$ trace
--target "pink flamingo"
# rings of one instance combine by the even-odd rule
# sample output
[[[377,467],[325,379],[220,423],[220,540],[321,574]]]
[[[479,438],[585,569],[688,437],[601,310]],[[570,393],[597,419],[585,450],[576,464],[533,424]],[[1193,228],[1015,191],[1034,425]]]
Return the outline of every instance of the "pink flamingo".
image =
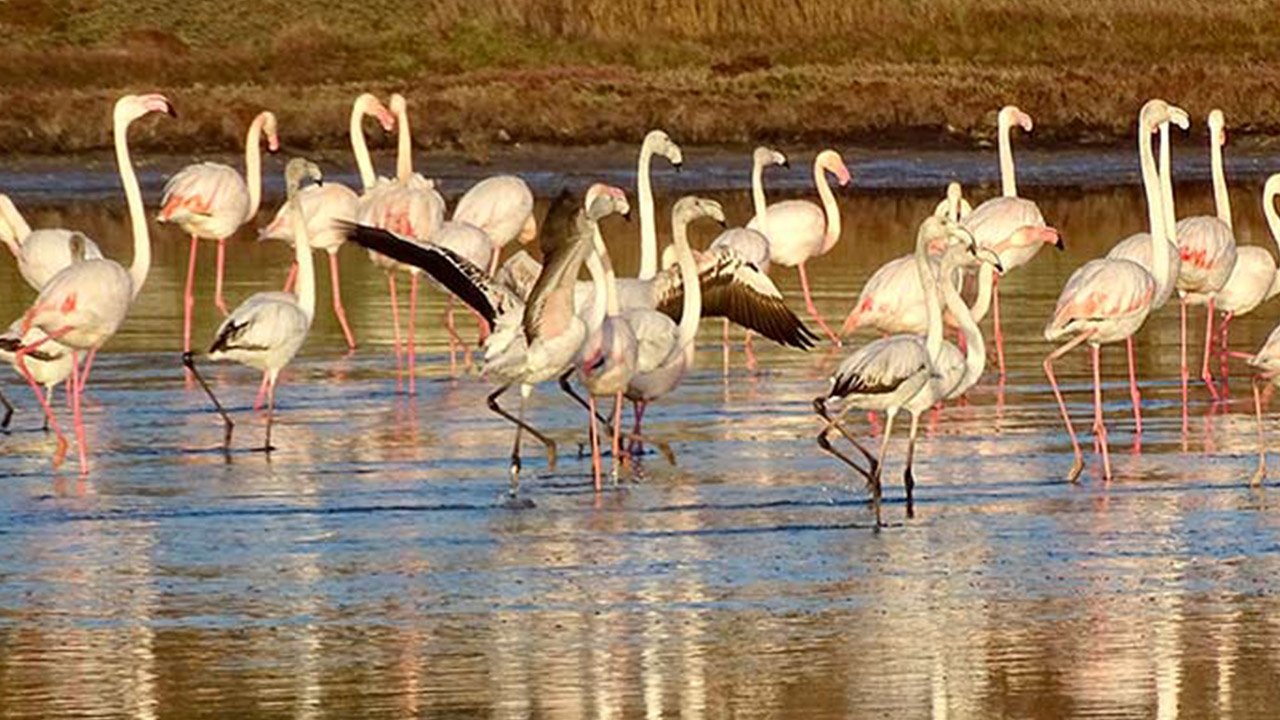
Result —
[[[534,199],[532,191],[524,180],[514,175],[497,175],[482,180],[471,187],[456,203],[452,217],[453,221],[466,223],[483,231],[489,239],[493,249],[491,258],[486,266],[490,275],[496,273],[501,250],[513,240],[517,240],[522,244],[528,244],[537,237],[537,224],[534,215]]]
[[[1063,247],[1062,239],[1057,231],[1047,226],[1041,212],[1035,203],[1018,196],[1010,136],[1015,123],[1029,133],[1033,127],[1032,117],[1012,105],[1001,108],[997,116],[999,158],[1001,174],[1002,195],[983,202],[970,213],[963,223],[974,235],[980,246],[996,252],[1006,273],[1029,262],[1045,244]],[[999,373],[1001,378],[1005,377],[1006,371],[998,286],[1000,273],[993,279],[992,306],[994,337]]]
[[[1193,216],[1177,221],[1176,238],[1182,262],[1176,285],[1181,301],[1180,349],[1184,428],[1187,417],[1189,371],[1187,357],[1187,309],[1189,305],[1207,305],[1204,353],[1200,376],[1216,402],[1220,397],[1209,366],[1213,335],[1213,324],[1217,294],[1230,277],[1237,259],[1237,251],[1233,231],[1229,198],[1226,186],[1221,147],[1226,141],[1224,113],[1216,109],[1211,111],[1208,118],[1212,172],[1215,196],[1216,216]]]
[[[1218,293],[1216,307],[1224,313],[1220,328],[1220,351],[1222,355],[1222,373],[1225,390],[1226,376],[1226,359],[1229,352],[1229,325],[1234,318],[1248,314],[1264,302],[1280,294],[1280,275],[1277,271],[1277,264],[1271,253],[1264,248],[1256,246],[1238,246],[1236,263],[1226,283]],[[1277,212],[1275,202],[1280,192],[1280,174],[1274,174],[1266,179],[1263,191],[1263,209],[1272,239],[1280,248],[1280,216]],[[1222,198],[1227,199],[1224,192]]]
[[[32,230],[8,196],[0,194],[0,241],[6,245],[15,257],[19,272],[23,278],[34,290],[39,291],[48,280],[73,262],[83,259],[102,259],[102,253],[96,244],[81,232],[62,229],[42,229]]]
[[[1072,338],[1047,355],[1043,364],[1073,446],[1074,460],[1068,479],[1074,481],[1083,469],[1083,455],[1053,370],[1053,362],[1080,344],[1089,343],[1092,355],[1094,396],[1094,428],[1103,458],[1105,480],[1111,480],[1111,471],[1106,429],[1103,417],[1100,372],[1100,345],[1127,339],[1141,327],[1154,307],[1154,300],[1173,280],[1169,272],[1168,255],[1172,249],[1166,238],[1161,195],[1150,136],[1162,125],[1171,121],[1183,126],[1189,122],[1184,111],[1161,100],[1151,100],[1143,106],[1139,116],[1138,140],[1144,189],[1146,194],[1153,262],[1150,267],[1126,259],[1106,258],[1091,260],[1071,275],[1058,300],[1053,316],[1043,332],[1047,341],[1056,342],[1068,337]]]
[[[57,448],[53,458],[55,467],[60,466],[69,444],[58,426],[52,409],[26,364],[26,357],[49,341],[55,341],[70,349],[72,354],[71,397],[81,474],[88,473],[85,434],[81,404],[83,390],[96,350],[111,338],[123,322],[147,277],[151,259],[151,247],[142,195],[131,161],[127,144],[127,131],[132,122],[151,112],[161,112],[176,115],[170,103],[162,94],[126,95],[116,102],[113,113],[115,155],[130,214],[134,244],[134,259],[127,270],[114,260],[89,259],[71,264],[50,279],[23,317],[22,333],[35,326],[46,334],[46,338],[19,348],[15,354],[19,369],[38,398],[57,437]],[[84,371],[80,370],[80,353],[86,353]]]
[[[810,259],[828,253],[840,239],[841,223],[839,208],[826,178],[827,171],[833,173],[842,187],[850,183],[850,174],[841,157],[836,151],[828,149],[818,153],[813,166],[814,182],[821,201],[821,206],[807,200],[787,200],[768,206],[767,217],[756,216],[748,223],[747,228],[762,232],[768,238],[771,262],[783,266],[797,266],[808,311],[835,345],[840,345],[840,339],[827,324],[815,306],[807,277],[805,264]]]
[[[279,146],[276,116],[268,110],[258,114],[249,126],[245,144],[245,177],[241,176],[235,169],[225,164],[206,162],[189,165],[173,176],[166,185],[157,222],[175,224],[191,236],[184,301],[183,352],[190,352],[196,261],[199,239],[203,238],[218,241],[215,283],[215,304],[224,316],[228,312],[223,293],[225,241],[243,225],[256,217],[261,201],[261,136],[266,135],[269,151],[276,152]]]
[[[336,221],[355,222],[358,212],[358,198],[354,191],[338,183],[327,182],[322,185],[310,185],[299,192],[299,203],[312,249],[326,251],[329,256],[330,279],[333,299],[333,308],[343,332],[349,350],[356,349],[356,342],[347,320],[341,297],[338,263],[336,255],[346,236],[335,228]],[[367,115],[375,116],[385,131],[394,130],[395,118],[379,100],[371,94],[366,93],[359,96],[354,103],[350,115],[349,132],[363,187],[367,193],[377,181],[362,127],[362,120]],[[271,222],[261,233],[262,238],[282,240],[292,245],[295,237],[292,214],[284,203]],[[286,291],[291,289],[298,269],[295,262],[285,286]]]

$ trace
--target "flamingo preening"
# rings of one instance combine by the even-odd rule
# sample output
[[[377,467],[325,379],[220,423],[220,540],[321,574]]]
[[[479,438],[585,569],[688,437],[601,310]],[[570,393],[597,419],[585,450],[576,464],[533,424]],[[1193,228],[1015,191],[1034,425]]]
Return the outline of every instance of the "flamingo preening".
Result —
[[[30,287],[38,292],[49,279],[73,262],[83,259],[101,259],[103,256],[96,243],[79,231],[60,229],[32,229],[8,196],[0,194],[0,239],[13,254],[20,274]]]
[[[192,164],[179,171],[166,183],[157,222],[175,224],[191,236],[184,300],[183,352],[190,352],[196,262],[199,239],[217,240],[217,253],[215,283],[215,305],[226,316],[227,308],[223,295],[223,284],[226,240],[244,224],[252,221],[257,215],[261,199],[261,139],[265,135],[269,151],[276,152],[279,146],[276,116],[267,110],[258,114],[250,124],[245,141],[245,176],[226,164],[207,162]]]
[[[97,258],[73,262],[49,279],[23,317],[22,333],[34,327],[45,333],[45,338],[19,348],[15,354],[17,365],[40,402],[58,441],[53,459],[55,467],[60,465],[69,446],[59,427],[53,411],[26,362],[26,357],[53,340],[70,349],[72,362],[70,391],[81,474],[88,473],[87,450],[81,404],[83,392],[95,353],[120,327],[147,278],[151,262],[150,239],[142,196],[128,150],[127,130],[134,121],[154,111],[176,116],[172,106],[162,94],[125,95],[116,102],[113,112],[113,129],[116,160],[126,196],[132,228],[134,257],[128,270],[113,260]],[[85,354],[83,371],[80,362],[81,352]]]

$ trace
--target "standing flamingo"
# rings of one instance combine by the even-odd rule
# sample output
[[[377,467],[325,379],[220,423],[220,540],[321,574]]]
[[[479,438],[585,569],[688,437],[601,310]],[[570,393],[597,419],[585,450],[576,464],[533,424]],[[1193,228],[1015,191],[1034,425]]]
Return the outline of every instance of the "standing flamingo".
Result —
[[[999,158],[1001,175],[1002,195],[983,202],[970,213],[964,221],[965,226],[972,232],[980,245],[997,253],[1006,272],[1028,263],[1045,243],[1063,249],[1062,237],[1055,229],[1046,226],[1042,213],[1035,203],[1018,196],[1010,135],[1015,123],[1029,133],[1033,128],[1032,117],[1012,105],[1001,108],[997,117]],[[1001,378],[1005,377],[1006,371],[1002,326],[999,301],[999,276],[994,281],[992,296],[993,325],[998,367]]]
[[[1233,271],[1237,254],[1222,156],[1222,145],[1226,142],[1225,121],[1222,111],[1215,109],[1209,113],[1210,149],[1216,211],[1216,216],[1193,216],[1177,221],[1176,236],[1182,262],[1176,285],[1181,300],[1180,365],[1185,428],[1189,373],[1187,354],[1187,307],[1204,303],[1207,307],[1204,353],[1200,375],[1214,400],[1220,397],[1209,366],[1217,292],[1224,286]]]
[[[355,192],[343,185],[333,182],[308,186],[299,193],[299,202],[312,248],[328,252],[334,312],[342,329],[349,350],[356,349],[356,342],[347,320],[341,297],[338,263],[336,255],[346,236],[334,228],[337,221],[353,222],[357,219],[359,200]],[[349,122],[349,132],[364,191],[368,191],[378,183],[364,136],[362,121],[366,115],[374,116],[387,133],[394,128],[395,118],[379,100],[371,94],[366,93],[359,96],[353,104]],[[270,224],[260,232],[263,238],[281,240],[293,244],[295,236],[292,214],[282,205]],[[297,268],[296,264],[291,271],[285,289],[290,290]]]
[[[1153,262],[1150,267],[1128,260],[1111,258],[1095,259],[1085,264],[1071,275],[1058,300],[1053,317],[1045,328],[1045,338],[1052,343],[1071,336],[1071,339],[1047,355],[1043,364],[1073,446],[1074,460],[1068,479],[1074,481],[1083,469],[1083,455],[1053,370],[1054,361],[1082,343],[1090,344],[1093,368],[1095,431],[1102,453],[1105,479],[1110,480],[1111,472],[1105,424],[1103,419],[1100,371],[1100,345],[1126,339],[1142,326],[1154,306],[1154,300],[1173,280],[1169,273],[1168,255],[1172,250],[1166,238],[1161,193],[1151,146],[1151,136],[1162,125],[1171,121],[1183,126],[1188,122],[1185,111],[1159,100],[1151,100],[1143,106],[1139,116],[1138,139],[1144,189],[1146,194]]]
[[[1229,351],[1229,326],[1233,319],[1247,314],[1264,302],[1280,294],[1280,275],[1277,271],[1277,264],[1271,252],[1261,246],[1237,246],[1237,260],[1230,276],[1217,295],[1216,308],[1224,313],[1220,328],[1220,351],[1223,355],[1223,378],[1225,386],[1226,355]],[[1272,174],[1265,182],[1263,192],[1263,210],[1272,239],[1280,248],[1280,216],[1277,212],[1275,203],[1280,191],[1280,174]]]
[[[671,139],[665,131],[655,129],[649,132],[643,140],[638,158],[637,173],[637,192],[641,241],[641,258],[637,278],[641,280],[651,280],[658,272],[659,255],[658,250],[654,201],[651,182],[651,163],[653,155],[660,155],[666,158],[678,172],[683,164],[682,150]]]
[[[57,273],[79,259],[102,259],[102,254],[96,243],[79,231],[60,229],[42,229],[32,230],[8,196],[0,194],[0,241],[6,245],[15,257],[20,274],[30,287],[38,291]]]
[[[486,178],[472,186],[458,201],[454,209],[452,220],[466,223],[483,231],[489,239],[493,248],[492,257],[487,266],[489,274],[493,275],[497,270],[501,250],[514,239],[525,245],[537,237],[537,226],[534,214],[534,199],[532,191],[524,180],[513,175],[498,175]]]
[[[232,235],[243,225],[256,217],[261,199],[261,138],[265,133],[269,151],[276,152],[279,146],[276,116],[267,110],[257,115],[249,126],[245,143],[245,177],[241,176],[234,168],[221,163],[205,162],[189,165],[173,176],[166,185],[157,222],[175,224],[191,236],[184,302],[183,352],[190,352],[196,259],[199,239],[203,238],[218,241],[215,282],[215,305],[226,316],[227,308],[223,295],[223,283],[226,239]]]
[[[813,168],[814,182],[821,200],[821,206],[807,200],[789,200],[769,205],[766,216],[757,215],[746,227],[762,232],[768,240],[771,262],[779,265],[798,268],[807,310],[834,344],[840,345],[839,337],[832,331],[818,311],[813,301],[805,266],[807,261],[830,251],[840,239],[841,223],[839,208],[826,178],[827,171],[833,173],[842,187],[850,182],[850,174],[838,152],[828,149],[819,153],[815,159]]]
[[[15,354],[19,369],[38,398],[57,437],[58,444],[53,458],[55,467],[61,464],[69,445],[24,358],[50,341],[57,341],[71,350],[72,366],[70,390],[81,474],[89,472],[81,403],[84,385],[96,350],[110,339],[123,322],[144,283],[150,268],[151,250],[145,210],[135,171],[132,166],[127,143],[127,129],[136,120],[151,112],[160,112],[177,115],[163,94],[125,95],[116,102],[113,112],[113,128],[116,159],[130,214],[134,244],[134,259],[127,270],[114,260],[89,259],[71,264],[49,279],[23,317],[22,332],[35,327],[46,333],[46,338],[21,347]],[[79,355],[86,352],[84,372],[80,371]]]
[[[271,443],[275,389],[279,373],[293,358],[306,340],[315,312],[315,281],[314,262],[305,219],[301,215],[299,185],[307,176],[321,183],[321,172],[314,163],[296,157],[286,166],[286,210],[291,213],[300,237],[294,244],[295,260],[298,266],[297,294],[286,292],[258,292],[242,302],[220,325],[208,353],[211,360],[231,360],[263,371],[268,378],[266,430],[263,451],[269,453],[274,449]],[[224,448],[229,450],[234,423],[196,368],[192,353],[185,352],[182,360],[199,381],[225,422]]]
[[[869,481],[877,527],[883,525],[880,510],[881,474],[896,413],[905,408],[912,416],[906,468],[904,474],[909,517],[913,512],[913,462],[919,415],[940,401],[962,394],[978,380],[985,365],[985,349],[981,336],[954,284],[956,271],[976,260],[979,249],[971,233],[948,218],[935,215],[926,218],[919,228],[913,260],[919,283],[926,288],[923,299],[928,314],[926,338],[915,334],[897,334],[872,341],[847,357],[831,377],[828,393],[813,400],[816,413],[826,422],[816,441],[821,448],[851,466]],[[886,423],[878,458],[872,455],[843,425],[843,417],[853,408],[886,412]],[[959,319],[968,343],[965,353],[944,340],[939,285],[949,310]],[[831,430],[837,430],[867,458],[870,468],[865,470],[828,441]],[[940,268],[930,261],[931,247],[946,247]],[[832,417],[828,404],[834,400],[843,404],[839,412]],[[982,249],[992,264],[999,266],[998,257],[991,251]]]

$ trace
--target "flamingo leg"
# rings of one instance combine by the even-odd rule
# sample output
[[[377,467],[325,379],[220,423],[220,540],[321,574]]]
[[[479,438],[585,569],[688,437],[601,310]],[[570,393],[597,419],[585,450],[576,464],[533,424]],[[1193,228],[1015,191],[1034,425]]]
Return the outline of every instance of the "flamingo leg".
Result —
[[[416,315],[419,281],[419,275],[415,273],[411,275],[409,305],[410,309],[407,327],[408,353],[407,363],[408,371],[408,395],[416,395]]]
[[[594,395],[588,395],[589,411],[589,434],[592,447],[592,457],[593,479],[594,488],[597,493],[602,490],[602,462],[596,412],[596,403]]]
[[[906,513],[908,518],[914,518],[914,510],[913,493],[915,482],[913,470],[913,463],[919,424],[919,413],[911,413],[911,424],[910,428],[905,471],[904,472],[904,485],[906,497]]]
[[[1212,375],[1210,368],[1210,359],[1214,337],[1215,297],[1211,295],[1208,300],[1206,318],[1206,324],[1201,373],[1201,378],[1210,392],[1214,402],[1221,401],[1221,396],[1216,386],[1216,382]]]
[[[560,375],[558,379],[558,384],[562,391],[570,397],[578,404],[591,413],[599,422],[603,424],[608,432],[612,433],[614,428],[610,422],[598,414],[593,408],[592,404],[578,394],[570,382],[570,378],[575,371],[575,368],[570,368]]]
[[[643,454],[643,440],[641,434],[643,417],[648,403],[644,401],[633,401],[633,410],[635,422],[631,440],[629,444],[629,452],[633,455]]]
[[[285,292],[293,292],[299,268],[298,263],[292,263],[284,285],[282,291]]]
[[[992,275],[992,304],[993,326],[999,375],[1003,379],[1006,375],[1006,368],[1000,306],[1000,296],[998,288],[1000,275],[997,273]]]
[[[868,488],[873,481],[873,474],[876,468],[875,459],[862,445],[851,436],[844,427],[842,421],[845,414],[843,410],[835,419],[831,417],[825,405],[826,398],[818,397],[813,402],[815,411],[825,422],[824,427],[816,437],[816,441],[820,448],[848,465],[864,477],[868,483]],[[830,443],[829,434],[833,429],[838,430],[866,457],[871,466],[870,470],[864,469],[852,459],[837,449]]]
[[[613,423],[611,438],[611,474],[613,482],[617,484],[619,477],[619,465],[626,463],[626,457],[621,452],[621,418],[623,403],[623,393],[619,392],[615,395],[612,415]]]
[[[750,330],[746,330],[744,338],[744,349],[746,356],[747,369],[754,373],[758,368],[757,358],[754,352],[753,343],[754,332]]]
[[[1104,479],[1109,482],[1112,476],[1109,454],[1107,434],[1103,414],[1100,375],[1100,345],[1094,344],[1090,346],[1092,358],[1095,419],[1095,431],[1098,442],[1100,444],[1104,467]]]
[[[1255,378],[1252,385],[1257,425],[1257,435],[1259,450],[1259,456],[1257,469],[1251,479],[1251,485],[1260,485],[1266,477],[1266,450],[1265,437],[1262,416],[1262,402],[1259,384],[1259,378]]]
[[[461,343],[461,339],[456,330],[453,312],[453,296],[451,295],[446,298],[446,309],[444,317],[444,321],[448,337],[450,357],[450,375],[457,375],[456,356],[458,348]]]
[[[229,313],[223,294],[224,267],[225,265],[225,238],[218,240],[216,259],[215,288],[215,305],[222,313],[225,318]]]
[[[555,470],[557,454],[555,442],[538,431],[523,420],[524,409],[528,395],[532,393],[532,386],[526,385],[521,385],[521,399],[519,416],[514,416],[499,405],[497,400],[512,386],[508,384],[502,386],[489,395],[485,400],[490,410],[517,426],[516,442],[513,448],[511,473],[513,477],[512,491],[518,491],[519,481],[518,477],[521,467],[519,456],[519,440],[521,431],[526,431],[542,442],[546,449],[549,470]]]
[[[1180,352],[1181,356],[1180,373],[1182,400],[1182,428],[1185,435],[1188,428],[1188,393],[1189,371],[1187,361],[1187,306],[1185,297],[1182,297],[1180,307]]]
[[[1229,328],[1230,324],[1234,318],[1234,312],[1229,311],[1225,314],[1220,326],[1220,345],[1219,349],[1220,369],[1220,373],[1223,383],[1222,391],[1224,396],[1228,394],[1229,390],[1229,358],[1228,354],[1229,346]]]
[[[482,346],[487,339],[490,333],[489,324],[479,312],[467,305],[468,310],[476,320],[477,324],[477,346]],[[471,352],[471,346],[467,345],[465,348],[467,354],[466,363],[468,368],[472,365]]]
[[[275,391],[276,383],[273,377],[268,385],[267,415],[264,444],[262,448],[263,452],[268,454],[274,450],[271,440],[273,424]]]
[[[56,387],[56,384],[50,384],[46,386],[46,391],[50,404],[52,404]],[[50,428],[49,425],[49,420],[48,416],[45,416],[42,426],[42,431],[48,433]],[[70,383],[70,379],[68,376],[67,382],[68,388]]]
[[[813,300],[807,276],[805,264],[806,263],[802,262],[797,266],[806,303],[806,309],[832,342],[838,347],[842,344],[840,338],[834,333],[820,314]]]
[[[14,407],[1,391],[0,394],[0,404],[3,404],[4,410],[4,415],[2,420],[0,420],[0,430],[7,434],[10,422],[14,413]]]
[[[83,388],[87,383],[89,375],[96,357],[97,348],[92,348],[87,353],[82,376],[80,383],[81,391],[83,391]]]
[[[729,320],[723,317],[722,322],[722,374],[727,375],[729,370],[730,360],[730,339]]]
[[[54,431],[57,443],[52,463],[55,468],[59,467],[64,460],[69,444],[59,426],[51,406],[26,364],[26,356],[46,342],[60,338],[73,329],[71,326],[66,326],[30,345],[19,347],[15,354],[17,368],[29,385],[45,413],[46,421]],[[74,393],[75,386],[73,377],[68,377],[71,388],[68,392],[69,399]]]
[[[403,380],[403,365],[401,335],[401,326],[398,302],[398,296],[394,271],[388,271],[387,276],[393,322],[393,351],[396,357],[397,369],[397,391],[401,387]]]
[[[330,279],[331,284],[333,308],[342,330],[349,350],[354,351],[357,346],[353,333],[347,320],[341,296],[341,288],[338,264],[336,253],[330,252],[329,257]]]
[[[1083,454],[1053,370],[1053,362],[1091,337],[1091,331],[1079,335],[1050,353],[1043,362],[1043,369],[1051,384],[1052,389],[1073,447],[1074,461],[1067,477],[1068,482],[1074,482],[1083,469]]]
[[[189,252],[188,268],[184,296],[184,313],[183,352],[191,352],[191,342],[194,299],[194,288],[198,243],[198,238],[192,234]]]
[[[263,376],[256,394],[253,406],[253,411],[256,412],[261,409],[266,398],[269,376],[269,372],[264,371]]]
[[[192,374],[211,400],[216,410],[224,421],[224,450],[229,450],[234,428],[234,423],[231,418],[213,392],[211,388],[195,366],[193,354],[188,352],[183,354],[182,361],[184,365]]]
[[[877,529],[883,526],[881,509],[882,489],[881,478],[893,425],[898,409],[890,407],[886,412],[885,430],[881,442],[878,458],[877,467],[873,474],[872,493],[872,501]]]
[[[1136,378],[1136,366],[1134,342],[1132,335],[1126,339],[1130,393],[1135,423],[1135,433],[1141,437],[1142,431],[1141,396]]]

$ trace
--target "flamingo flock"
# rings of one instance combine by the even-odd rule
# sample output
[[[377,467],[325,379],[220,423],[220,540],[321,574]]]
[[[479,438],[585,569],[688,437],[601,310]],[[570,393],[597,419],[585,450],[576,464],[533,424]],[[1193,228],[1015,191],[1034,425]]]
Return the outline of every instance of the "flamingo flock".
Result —
[[[263,195],[263,142],[272,153],[280,148],[280,122],[268,109],[256,114],[245,134],[244,173],[223,163],[197,163],[182,169],[165,184],[156,218],[189,236],[181,360],[224,422],[223,448],[232,449],[234,422],[199,369],[198,360],[237,362],[260,371],[267,416],[261,451],[270,454],[279,375],[305,344],[316,312],[315,250],[327,252],[334,314],[350,352],[358,347],[342,303],[337,253],[348,241],[362,248],[387,278],[398,389],[417,394],[416,315],[421,281],[446,295],[451,374],[472,363],[472,346],[481,348],[480,375],[494,386],[487,407],[513,425],[509,500],[519,504],[524,435],[542,444],[550,471],[558,464],[556,441],[527,420],[527,407],[536,387],[554,379],[583,406],[595,492],[618,480],[647,442],[675,460],[667,444],[643,434],[646,409],[677,390],[694,364],[695,341],[702,317],[720,317],[727,368],[731,323],[745,328],[748,369],[756,372],[753,335],[805,352],[824,340],[835,350],[854,342],[812,405],[821,422],[817,445],[866,480],[877,528],[881,526],[882,477],[897,415],[910,416],[903,478],[908,518],[914,514],[915,458],[921,415],[960,398],[981,380],[989,361],[981,323],[990,311],[996,373],[1006,375],[1000,280],[1050,244],[1062,250],[1065,241],[1032,200],[1019,195],[1011,139],[1015,127],[1032,132],[1032,116],[1011,104],[998,112],[996,125],[1001,193],[973,207],[954,182],[934,212],[918,221],[913,250],[873,271],[837,333],[819,312],[806,268],[842,240],[841,214],[835,188],[848,186],[852,175],[837,150],[818,151],[811,168],[816,199],[766,200],[765,169],[789,166],[788,157],[774,148],[757,147],[751,157],[752,216],[733,228],[719,202],[690,195],[675,200],[670,218],[672,244],[660,253],[651,168],[655,156],[682,168],[684,153],[666,132],[654,129],[640,144],[636,174],[640,261],[636,277],[617,276],[606,238],[610,216],[631,217],[627,190],[602,183],[557,194],[539,221],[531,187],[515,174],[487,177],[460,195],[451,212],[435,181],[414,170],[408,101],[398,93],[385,102],[365,92],[351,106],[349,132],[361,184],[358,190],[323,180],[316,164],[294,157],[285,170],[287,198],[258,235],[291,244],[295,256],[282,291],[258,291],[229,311],[223,281],[228,239],[257,222]],[[1173,197],[1170,127],[1190,128],[1186,111],[1155,98],[1142,106],[1135,125],[1148,231],[1118,241],[1107,255],[1082,264],[1067,280],[1042,335],[1057,346],[1044,357],[1043,370],[1074,452],[1068,479],[1075,482],[1085,467],[1084,451],[1055,372],[1056,362],[1078,347],[1088,347],[1093,379],[1092,429],[1104,479],[1113,477],[1102,393],[1101,346],[1125,343],[1135,434],[1142,434],[1142,405],[1133,338],[1177,291],[1181,318],[1180,377],[1185,425],[1191,373],[1187,349],[1187,308],[1206,307],[1205,338],[1199,376],[1215,402],[1225,393],[1227,357],[1243,357],[1255,371],[1253,389],[1261,450],[1253,482],[1264,480],[1266,464],[1261,395],[1266,384],[1280,384],[1280,327],[1255,354],[1230,350],[1229,324],[1280,293],[1278,262],[1264,247],[1237,245],[1224,172],[1225,115],[1213,109],[1207,121],[1216,214],[1177,219]],[[132,227],[133,255],[128,266],[105,257],[93,240],[75,229],[31,228],[9,197],[0,194],[0,237],[36,297],[0,337],[0,358],[13,365],[35,395],[54,438],[53,463],[60,466],[71,446],[52,406],[56,386],[66,383],[80,473],[90,470],[81,402],[95,356],[120,328],[145,285],[152,255],[148,218],[128,147],[128,128],[151,114],[176,114],[164,95],[148,94],[120,97],[113,112],[115,154]],[[199,241],[217,241],[214,305],[224,317],[206,351],[193,350],[192,334]],[[385,132],[398,132],[395,176],[378,176],[365,136],[365,118],[372,117]],[[816,335],[791,308],[769,274],[774,267],[796,267],[806,315],[820,330]],[[1280,174],[1263,188],[1264,212],[1273,237],[1280,244]],[[876,449],[848,423],[854,409],[885,416]],[[724,229],[703,251],[690,244],[688,226],[711,220]],[[473,343],[458,332],[452,312],[456,300],[476,318],[479,333]],[[397,280],[409,279],[408,327],[402,322]],[[515,411],[501,403],[512,389],[519,391]],[[633,406],[634,425],[623,429],[625,403]],[[6,428],[14,405],[1,394]],[[867,342],[855,340],[860,329],[878,335]],[[501,260],[513,240],[522,247]]]

